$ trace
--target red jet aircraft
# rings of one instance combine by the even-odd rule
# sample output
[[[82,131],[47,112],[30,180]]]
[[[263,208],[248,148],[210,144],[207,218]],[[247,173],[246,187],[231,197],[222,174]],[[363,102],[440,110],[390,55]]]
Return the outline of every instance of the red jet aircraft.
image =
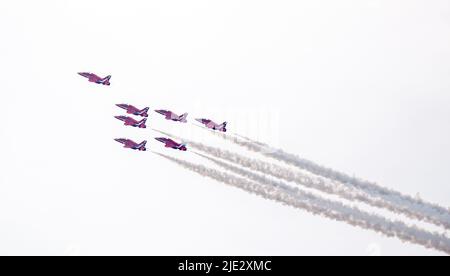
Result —
[[[215,130],[223,132],[227,132],[227,122],[225,122],[220,125],[216,123],[211,120],[207,119],[197,119],[195,120],[203,124],[206,128]]]
[[[155,138],[155,140],[160,141],[158,142],[164,143],[166,148],[170,148],[182,151],[187,151],[187,148],[185,144],[181,144],[177,143],[174,141],[168,138]]]
[[[141,110],[131,105],[125,104],[118,104],[115,106],[117,106],[125,110],[126,110],[127,114],[131,114],[136,116],[147,117],[148,117],[148,113],[149,108],[147,107]]]
[[[165,116],[166,120],[170,120],[178,122],[186,123],[187,121],[187,119],[188,113],[184,113],[183,115],[179,116],[176,114],[170,111],[164,110],[155,110],[155,112],[156,112],[164,116]]]
[[[147,119],[145,117],[143,120],[139,121],[137,121],[130,117],[124,116],[115,116],[116,119],[123,121],[125,126],[131,126],[141,128],[146,128],[146,123]]]
[[[139,144],[131,140],[127,139],[119,138],[121,139],[116,139],[114,140],[124,145],[124,148],[128,148],[130,149],[142,151],[146,151],[146,147],[147,141],[143,141],[143,142]]]
[[[111,75],[107,76],[108,77],[102,78],[100,77],[95,74],[86,72],[80,72],[78,74],[88,79],[90,81],[88,82],[93,82],[95,83],[109,86],[110,84]]]

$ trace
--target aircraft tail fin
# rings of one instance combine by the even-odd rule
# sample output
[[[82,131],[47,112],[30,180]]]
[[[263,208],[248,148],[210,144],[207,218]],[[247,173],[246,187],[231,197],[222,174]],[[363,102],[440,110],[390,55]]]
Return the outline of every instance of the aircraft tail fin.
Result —
[[[139,112],[139,115],[147,117],[148,115],[149,107],[147,107],[145,108]]]
[[[182,143],[176,148],[179,150],[185,150],[187,148],[187,144],[186,143]]]
[[[141,151],[146,151],[146,147],[147,141],[145,140],[140,144],[138,145],[138,149]]]
[[[221,126],[220,130],[224,132],[227,132],[227,129],[226,128],[228,123],[226,122],[224,122]]]
[[[101,80],[101,84],[102,83],[106,85],[110,85],[110,80],[112,76],[110,75],[108,75],[108,76]]]
[[[184,114],[180,116],[180,121],[186,123],[187,121],[188,113],[184,113]]]
[[[147,118],[145,118],[141,120],[138,124],[139,127],[144,128],[146,127]]]

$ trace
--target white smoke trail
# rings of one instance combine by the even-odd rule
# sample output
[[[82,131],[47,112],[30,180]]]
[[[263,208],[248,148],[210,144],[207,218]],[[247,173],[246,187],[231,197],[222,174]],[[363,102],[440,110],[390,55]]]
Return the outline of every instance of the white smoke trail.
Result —
[[[326,167],[321,166],[313,162],[285,152],[280,149],[275,149],[266,144],[255,141],[247,137],[238,134],[234,134],[235,138],[222,133],[214,133],[221,138],[232,142],[249,150],[260,153],[263,155],[310,172],[316,175],[330,179],[344,184],[352,188],[357,189],[366,193],[378,203],[381,201],[385,202],[386,208],[391,211],[398,213],[402,213],[410,218],[422,220],[445,228],[450,230],[450,210],[436,204],[417,199],[401,193],[378,185],[370,182],[353,177]],[[366,203],[376,207],[381,207],[379,204],[375,205],[366,201]]]
[[[433,224],[447,228],[450,226],[449,222],[436,215],[411,208],[409,204],[401,204],[397,201],[393,201],[385,200],[385,197],[378,196],[374,196],[363,191],[354,189],[354,187],[349,187],[339,182],[325,181],[318,177],[313,177],[309,175],[270,163],[255,159],[250,158],[224,150],[204,145],[200,143],[189,141],[188,144],[196,149],[219,158],[265,174],[268,174],[277,178],[296,183],[305,187],[319,190],[325,193],[336,195],[348,200],[356,200],[375,207],[389,210],[398,214],[402,214],[414,219],[425,221]],[[168,133],[155,130],[165,135],[178,139],[184,140]]]
[[[288,153],[280,149],[275,149],[266,144],[261,143],[239,135],[235,135],[248,141],[248,143],[238,139],[230,139],[223,136],[221,137],[233,142],[252,151],[261,153],[266,156],[307,171],[319,176],[343,183],[354,188],[365,192],[374,197],[390,203],[390,205],[399,207],[409,211],[408,213],[421,214],[424,218],[424,220],[450,230],[450,209],[403,194],[397,191],[392,190],[371,182],[353,177],[341,172],[336,171],[330,168],[324,167],[313,162],[299,157],[293,154]]]
[[[403,241],[421,245],[427,248],[435,249],[450,254],[450,240],[443,235],[436,233],[432,233],[416,227],[411,227],[400,221],[392,221],[380,216],[364,212],[356,208],[347,206],[341,203],[327,200],[299,190],[293,191],[290,189],[296,189],[291,187],[287,190],[280,188],[283,183],[276,183],[277,187],[261,178],[258,182],[251,181],[245,178],[239,177],[233,175],[200,165],[195,164],[157,153],[159,155],[185,168],[204,176],[260,196],[266,199],[277,201],[289,206],[305,210],[316,215],[321,215],[325,217],[350,224],[361,228],[375,231],[389,237],[396,237]],[[248,176],[252,175],[244,173]]]

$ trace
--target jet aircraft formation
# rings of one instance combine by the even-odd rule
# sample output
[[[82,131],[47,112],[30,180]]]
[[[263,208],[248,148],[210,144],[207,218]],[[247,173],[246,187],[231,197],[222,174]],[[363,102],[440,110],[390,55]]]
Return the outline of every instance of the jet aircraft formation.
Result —
[[[116,106],[126,111],[126,114],[141,117],[140,120],[127,116],[115,116],[115,118],[123,122],[125,126],[129,126],[142,129],[147,128],[147,120],[149,116],[148,112],[150,108],[148,107],[141,109],[129,104],[117,104]],[[132,140],[124,138],[113,139],[122,144],[124,148],[140,151],[146,151],[147,140],[137,143]],[[187,123],[188,112],[180,115],[168,110],[155,110],[155,112],[164,116],[166,120],[182,123]],[[86,72],[77,73],[86,78],[90,82],[107,86],[111,86],[111,74],[103,78],[95,74]],[[187,145],[184,143],[179,143],[168,138],[163,137],[159,137],[154,139],[164,144],[165,148],[169,148],[181,151],[187,151]],[[216,131],[227,132],[227,122],[220,124],[218,124],[208,119],[194,119],[203,125],[207,128]]]

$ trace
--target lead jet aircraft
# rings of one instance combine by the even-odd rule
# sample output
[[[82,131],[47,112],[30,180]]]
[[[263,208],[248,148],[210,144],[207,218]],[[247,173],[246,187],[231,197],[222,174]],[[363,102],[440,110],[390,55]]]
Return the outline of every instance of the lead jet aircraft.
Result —
[[[115,116],[116,119],[123,121],[125,126],[131,126],[141,128],[146,128],[146,123],[147,119],[145,118],[140,121],[137,121],[130,117],[124,116]]]
[[[184,113],[183,115],[179,116],[176,114],[170,111],[164,110],[155,110],[155,112],[156,112],[164,116],[165,116],[166,120],[170,120],[178,122],[187,123],[187,119],[188,113]]]
[[[136,116],[147,117],[148,117],[148,113],[149,108],[147,107],[141,110],[131,105],[125,104],[118,104],[115,106],[117,106],[125,110],[126,110],[127,114],[131,114]]]
[[[119,138],[121,139],[116,139],[114,140],[124,145],[124,148],[127,148],[140,151],[146,151],[146,147],[147,141],[143,141],[143,142],[139,144],[131,140],[127,139]]]
[[[78,74],[88,79],[89,82],[93,82],[95,83],[109,86],[110,84],[110,80],[112,76],[110,75],[104,78],[102,78],[96,75],[96,74],[85,72],[80,72]]]
[[[211,120],[207,119],[196,119],[196,121],[197,121],[204,125],[209,129],[211,129],[223,132],[227,132],[226,126],[227,128],[227,122],[225,122],[221,124],[220,125],[216,123]]]
[[[181,144],[177,143],[174,141],[168,138],[155,138],[155,140],[160,141],[158,142],[164,143],[166,148],[170,148],[182,151],[187,151],[187,149],[186,144]]]

